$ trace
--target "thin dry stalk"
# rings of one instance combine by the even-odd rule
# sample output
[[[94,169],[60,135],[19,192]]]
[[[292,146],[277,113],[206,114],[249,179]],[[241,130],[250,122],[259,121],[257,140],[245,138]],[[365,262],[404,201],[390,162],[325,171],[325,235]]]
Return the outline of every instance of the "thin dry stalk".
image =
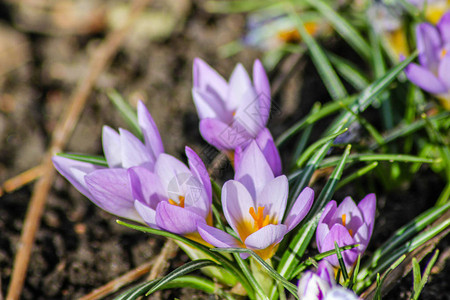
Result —
[[[158,256],[155,260],[154,266],[147,280],[151,280],[155,279],[167,269],[168,265],[167,261],[177,253],[178,247],[174,241],[172,240],[167,240],[165,243],[163,248]]]
[[[52,137],[52,141],[47,153],[43,160],[42,165],[44,169],[42,176],[35,185],[25,219],[17,252],[14,263],[14,267],[6,300],[14,300],[19,299],[23,286],[36,233],[39,227],[41,218],[48,194],[53,182],[55,171],[52,164],[51,158],[56,152],[61,152],[71,135],[89,95],[99,76],[114,56],[123,42],[130,28],[137,16],[147,4],[150,0],[134,0],[127,21],[123,27],[110,33],[105,40],[96,51],[91,60],[88,74],[80,81],[70,101],[70,106],[59,123]]]
[[[39,165],[24,171],[24,172],[5,181],[1,187],[0,188],[0,197],[4,192],[9,193],[10,193],[37,179],[38,178],[43,174],[44,170],[44,166],[43,165]]]

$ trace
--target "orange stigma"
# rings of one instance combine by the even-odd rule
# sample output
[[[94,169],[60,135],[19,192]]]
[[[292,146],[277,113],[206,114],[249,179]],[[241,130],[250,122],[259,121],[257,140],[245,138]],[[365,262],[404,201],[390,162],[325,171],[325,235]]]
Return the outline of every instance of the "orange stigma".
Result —
[[[342,224],[345,228],[346,224],[346,214],[343,214],[342,217]]]
[[[259,207],[258,206],[256,214],[254,207],[250,207],[249,212],[253,219],[254,219],[255,225],[255,226],[258,230],[265,226],[269,224],[269,215],[266,215],[264,218],[264,207]]]
[[[185,197],[183,196],[178,196],[179,200],[179,203],[178,203],[171,199],[168,199],[168,202],[172,205],[178,206],[184,208],[185,202]]]
[[[440,59],[443,59],[448,52],[448,50],[446,49],[442,49],[440,53]]]

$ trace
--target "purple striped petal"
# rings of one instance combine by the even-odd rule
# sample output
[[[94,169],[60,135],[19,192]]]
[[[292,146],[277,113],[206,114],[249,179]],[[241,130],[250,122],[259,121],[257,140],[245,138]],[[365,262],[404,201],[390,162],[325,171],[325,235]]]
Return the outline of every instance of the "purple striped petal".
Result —
[[[376,198],[375,194],[372,193],[367,195],[363,198],[358,205],[358,207],[361,212],[364,219],[364,223],[368,225],[369,227],[369,235],[371,235],[373,231],[374,223],[376,208]]]
[[[175,193],[179,191],[179,189],[183,184],[178,182],[177,174],[185,174],[189,175],[191,173],[187,166],[183,163],[174,157],[170,155],[163,153],[158,158],[155,165],[155,173],[160,179],[164,189]],[[180,195],[182,195],[181,192],[180,190]]]
[[[345,219],[345,224],[342,225],[346,226],[348,229],[352,229],[354,231],[362,225],[364,221],[364,218],[360,210],[352,199],[351,197],[346,197],[338,207],[334,214],[333,218],[331,219],[330,223],[340,223],[342,224]],[[345,215],[345,217],[342,216]]]
[[[356,243],[354,239],[351,236],[346,228],[340,224],[334,224],[330,231],[321,242],[317,245],[320,253],[335,249],[334,243],[337,242],[338,246],[341,247],[348,245],[351,245]],[[342,256],[347,267],[351,266],[356,260],[358,255],[358,251],[354,248],[353,249],[347,250],[341,252]],[[339,266],[338,260],[336,255],[332,255],[325,258],[328,261],[335,267]]]
[[[438,72],[439,78],[445,85],[447,89],[447,93],[450,93],[450,52],[448,53],[447,53],[441,61],[440,63]]]
[[[288,194],[288,181],[287,176],[283,175],[274,179],[267,184],[262,190],[256,199],[256,207],[264,207],[264,215],[269,215],[272,221],[276,223],[281,223],[285,212]]]
[[[143,134],[146,148],[149,150],[152,156],[152,160],[156,161],[157,157],[162,153],[164,153],[164,149],[160,134],[156,125],[151,115],[142,101],[139,101],[137,109],[138,113],[138,122]]]
[[[130,181],[133,199],[138,201],[155,210],[159,202],[167,199],[167,191],[163,189],[162,185],[158,176],[153,173],[147,169],[143,167],[134,167],[127,170]]]
[[[139,201],[136,200],[134,203],[135,207],[136,210],[141,217],[147,225],[151,227],[156,229],[160,229],[156,224],[156,213],[155,209],[153,209],[144,204]]]
[[[287,227],[281,224],[277,225],[270,224],[263,227],[257,231],[253,233],[246,238],[244,242],[247,247],[251,249],[263,250],[270,246],[274,244],[278,244],[282,240],[284,236],[287,232]]]
[[[202,238],[208,243],[216,247],[221,248],[237,248],[242,247],[242,244],[235,238],[229,234],[223,231],[213,227],[207,225],[203,223],[199,223],[197,227],[199,233]]]
[[[306,187],[300,194],[296,200],[290,211],[287,216],[284,223],[288,226],[288,231],[294,229],[307,214],[312,206],[314,199],[314,190],[308,187]]]
[[[135,209],[134,205],[134,201],[128,176],[128,173],[126,169],[103,169],[92,172],[84,177],[89,191],[93,197],[91,200],[97,205],[103,209],[115,215],[140,222],[142,221]]]
[[[429,70],[425,68],[414,63],[410,63],[404,70],[406,75],[411,82],[428,92],[434,94],[441,94],[446,92],[446,86]]]
[[[254,86],[259,103],[260,112],[262,119],[262,123],[264,127],[265,123],[266,125],[270,115],[271,97],[270,84],[266,73],[262,64],[259,60],[255,60],[253,67],[253,80]]]
[[[437,25],[437,27],[441,35],[444,44],[446,44],[450,43],[450,11],[449,11],[443,15]]]
[[[226,99],[228,91],[228,85],[225,79],[212,68],[205,62],[199,58],[195,58],[193,65],[193,82],[194,88],[211,94],[215,97],[223,100]]]
[[[233,119],[232,112],[228,111],[222,99],[218,97],[214,96],[215,95],[202,90],[195,88],[193,88],[192,91],[193,100],[197,110],[198,115],[200,120],[208,118],[216,118],[226,123],[228,123]]]
[[[371,234],[371,232],[369,232],[369,227],[367,224],[363,224],[363,225],[359,227],[353,236],[354,240],[361,245],[356,248],[359,252],[359,253],[363,253],[367,247],[368,244],[370,240]]]
[[[247,189],[253,198],[255,200],[257,196],[262,190],[274,177],[272,170],[269,165],[261,151],[255,141],[252,141],[248,147],[244,151],[241,156],[240,160],[239,165],[236,166],[235,179],[242,183]]]
[[[104,169],[104,167],[99,166],[84,162],[74,160],[59,156],[53,156],[52,160],[55,167],[61,175],[65,177],[75,188],[88,198],[91,199],[93,198],[87,187],[84,176],[88,174],[97,170]]]
[[[245,146],[252,139],[251,135],[247,132],[245,128],[241,127],[240,124],[234,124],[234,123],[230,126],[217,119],[212,119],[208,118],[200,121],[200,131],[202,136],[207,142],[215,147],[220,150],[232,150],[240,146]]]
[[[103,150],[107,163],[110,168],[115,168],[122,167],[122,154],[120,136],[115,130],[105,125],[102,131],[102,138]]]
[[[222,192],[222,205],[224,214],[226,219],[235,232],[239,234],[244,231],[241,224],[254,222],[249,212],[251,206],[254,208],[255,204],[251,196],[245,187],[240,182],[233,180],[229,180],[223,185]]]
[[[141,141],[136,137],[128,131],[124,129],[119,129],[121,144],[122,166],[125,168],[129,168],[135,166],[139,166],[143,165],[151,169],[152,169],[154,164],[154,160],[150,153]]]
[[[417,47],[419,54],[419,60],[421,65],[432,71],[436,70],[439,60],[438,52],[442,45],[441,39],[438,31],[433,25],[426,23],[420,23],[416,28]]]
[[[256,138],[256,141],[259,147],[262,151],[273,172],[276,177],[282,174],[282,165],[280,155],[278,150],[275,144],[272,136],[270,132],[267,128],[264,128],[258,135]]]
[[[161,228],[167,231],[181,235],[192,233],[197,231],[197,225],[202,223],[206,223],[205,219],[201,216],[186,209],[175,205],[172,205],[167,202],[160,202],[156,209],[156,224]]]
[[[237,64],[232,73],[229,80],[229,86],[226,103],[228,110],[232,111],[236,111],[242,106],[246,106],[252,101],[256,100],[256,98],[249,99],[247,98],[249,91],[253,91],[253,86],[248,74],[242,64]]]
[[[189,167],[191,171],[203,185],[205,189],[208,198],[211,202],[212,196],[212,192],[211,181],[207,170],[203,162],[199,156],[197,155],[195,151],[190,148],[186,146],[185,149],[186,155],[188,159]]]

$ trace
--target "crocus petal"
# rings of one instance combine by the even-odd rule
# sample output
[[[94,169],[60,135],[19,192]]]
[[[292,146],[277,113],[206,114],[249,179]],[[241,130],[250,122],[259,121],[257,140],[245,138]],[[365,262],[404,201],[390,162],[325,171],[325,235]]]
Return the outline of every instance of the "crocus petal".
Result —
[[[325,207],[321,216],[318,223],[320,224],[322,223],[326,223],[326,224],[330,223],[337,209],[337,204],[335,200],[331,200]]]
[[[270,115],[271,99],[271,94],[269,81],[267,75],[263,66],[260,60],[255,60],[253,67],[253,80],[254,86],[259,102],[260,112],[262,119],[262,124],[266,124]]]
[[[369,227],[369,234],[370,236],[373,230],[375,217],[376,205],[376,198],[375,194],[372,193],[367,195],[363,198],[358,205],[358,207],[362,214],[364,219],[364,223],[368,225]]]
[[[438,94],[445,93],[447,89],[445,85],[428,69],[413,63],[410,63],[404,70],[406,75],[411,82],[428,92],[434,94]]]
[[[229,180],[223,185],[222,192],[222,202],[223,210],[225,217],[229,224],[233,229],[236,233],[240,234],[246,228],[241,228],[244,224],[252,222],[251,214],[249,213],[250,207],[254,207],[255,204],[251,196],[245,187],[240,182],[233,180]]]
[[[151,169],[154,164],[154,160],[150,153],[141,141],[131,133],[124,129],[119,129],[121,144],[122,166],[125,168],[129,168],[135,166],[145,165]]]
[[[264,128],[258,135],[256,138],[256,141],[259,147],[262,151],[273,172],[276,177],[282,174],[282,165],[280,155],[278,150],[275,144],[272,136],[270,132],[267,128]]]
[[[120,135],[113,129],[105,125],[102,131],[102,141],[104,154],[109,167],[114,168],[122,167],[122,161]]]
[[[104,169],[95,171],[85,176],[85,180],[89,191],[93,197],[91,200],[97,205],[103,209],[115,215],[140,222],[142,221],[135,209],[134,204],[134,200],[132,194],[127,171],[126,169]]]
[[[200,131],[202,136],[207,142],[215,147],[220,150],[231,150],[236,148],[240,146],[246,146],[251,139],[252,138],[245,128],[239,127],[238,124],[232,127],[228,125],[217,119],[206,118],[200,121]]]
[[[353,230],[359,228],[364,222],[364,218],[360,210],[352,199],[351,197],[346,197],[338,207],[334,214],[333,218],[331,219],[330,223],[340,223],[348,228]],[[343,224],[344,222],[345,220],[345,224]]]
[[[437,25],[437,27],[440,33],[444,43],[450,43],[450,11],[443,15]]]
[[[426,23],[421,23],[416,27],[417,47],[419,54],[419,60],[421,65],[431,70],[435,70],[438,64],[439,60],[438,54],[438,50],[442,45],[441,39],[438,31],[433,25]]]
[[[178,234],[182,235],[195,232],[197,231],[197,225],[201,223],[206,223],[205,219],[201,216],[186,209],[175,205],[172,205],[167,202],[160,202],[156,209],[156,224],[161,228],[167,231]]]
[[[251,249],[263,250],[270,246],[274,244],[278,244],[282,240],[284,236],[287,232],[287,227],[281,224],[277,225],[270,224],[263,227],[257,231],[253,233],[246,238],[244,242],[247,247]]]
[[[199,156],[197,155],[195,151],[190,148],[186,146],[185,149],[186,155],[188,159],[189,167],[194,176],[196,176],[199,181],[203,183],[203,186],[205,189],[208,199],[212,200],[212,192],[211,181],[207,170],[203,162]]]
[[[255,141],[252,141],[248,147],[246,148],[241,156],[239,165],[236,166],[235,179],[242,183],[245,186],[255,200],[255,198],[260,192],[274,177],[272,170],[264,156]]]
[[[321,260],[318,265],[317,271],[316,274],[321,278],[324,280],[331,286],[335,285],[334,274],[332,266],[325,260]]]
[[[447,89],[448,90],[446,91],[450,93],[450,52],[448,53],[447,53],[441,61],[439,67],[438,72],[439,78],[445,85]]]
[[[156,224],[156,210],[149,207],[141,202],[136,200],[134,203],[135,208],[138,213],[147,225],[153,228],[159,229],[159,228]]]
[[[223,231],[213,227],[207,225],[203,223],[199,223],[197,228],[200,235],[206,242],[216,247],[221,248],[235,248],[242,247],[242,244],[235,238],[229,234]]]
[[[281,223],[285,212],[288,194],[288,181],[287,176],[283,175],[274,179],[267,184],[262,190],[256,199],[256,207],[264,207],[264,214],[270,216],[271,220],[275,223]]]
[[[249,91],[253,90],[253,86],[248,74],[242,64],[237,64],[232,73],[229,80],[229,87],[227,97],[226,105],[230,111],[235,111],[241,106],[247,104],[251,101],[257,100],[256,98],[248,99],[246,97]]]
[[[157,127],[151,115],[142,101],[139,101],[137,106],[138,116],[138,122],[143,134],[146,148],[150,151],[152,155],[153,161],[157,161],[156,160],[160,153],[164,153],[164,149],[160,135]]]
[[[167,200],[167,195],[166,190],[163,189],[162,185],[158,176],[157,176],[146,168],[142,167],[134,167],[127,170],[130,181],[133,199],[138,201],[155,210],[158,203],[164,200]]]
[[[217,118],[222,121],[227,123],[231,121],[233,117],[231,112],[228,111],[222,99],[206,91],[193,88],[192,91],[193,100],[197,110],[198,115],[201,120],[207,118]]]
[[[298,290],[298,295],[301,300],[316,300],[321,299],[327,294],[331,287],[329,283],[321,278],[317,275],[310,271],[308,271],[303,274],[299,283]]]
[[[155,165],[155,173],[160,179],[163,186],[166,190],[174,192],[178,192],[179,188],[183,184],[181,183],[178,185],[174,185],[177,181],[177,174],[191,174],[191,173],[187,166],[183,163],[174,157],[170,155],[163,153],[158,158]]]
[[[288,226],[288,231],[289,231],[296,227],[300,222],[308,213],[313,203],[314,199],[314,190],[308,187],[306,187],[300,194],[296,200],[289,213],[288,214],[284,223]]]
[[[256,138],[259,132],[265,127],[265,123],[263,120],[260,109],[260,105],[258,97],[254,89],[250,87],[246,92],[242,94],[239,107],[237,108],[232,125],[233,127],[244,128],[250,134],[252,138]]]
[[[357,295],[352,291],[339,286],[335,286],[335,287],[328,291],[324,299],[325,300],[357,300],[359,299]]]
[[[84,162],[74,160],[59,156],[53,156],[52,160],[55,167],[61,175],[65,177],[75,188],[83,194],[90,199],[92,199],[92,196],[88,189],[84,179],[85,175],[97,170],[105,168],[103,167]]]
[[[352,245],[356,243],[347,230],[343,225],[339,224],[334,224],[330,231],[326,236],[321,242],[319,250],[322,253],[331,250],[335,250],[335,242],[337,242],[338,246],[341,247],[348,245]],[[346,250],[341,252],[342,256],[347,267],[351,266],[356,260],[358,255],[358,250],[354,249]],[[324,258],[328,261],[334,266],[338,266],[339,264],[336,254]]]
[[[205,62],[199,58],[195,58],[193,65],[193,84],[196,89],[207,92],[214,95],[215,97],[223,100],[227,98],[228,85],[225,79],[212,68]]]
[[[355,249],[358,249],[359,253],[363,253],[367,247],[370,240],[371,235],[371,231],[369,234],[369,228],[367,224],[364,224],[358,228],[353,237],[356,243],[361,244]]]

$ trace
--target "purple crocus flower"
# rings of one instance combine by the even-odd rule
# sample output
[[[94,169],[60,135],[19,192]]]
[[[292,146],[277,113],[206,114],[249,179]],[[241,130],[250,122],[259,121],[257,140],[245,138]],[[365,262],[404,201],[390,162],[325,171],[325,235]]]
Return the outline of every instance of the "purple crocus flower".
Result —
[[[357,300],[358,298],[352,291],[344,288],[336,284],[334,277],[334,273],[330,264],[325,259],[319,262],[317,271],[315,273],[311,271],[306,271],[301,278],[298,285],[298,295],[300,300]]]
[[[348,250],[342,252],[343,259],[347,267],[351,267],[356,260],[359,254],[363,253],[367,247],[373,230],[376,206],[376,198],[375,194],[369,194],[356,206],[351,197],[346,197],[338,207],[336,201],[332,200],[327,204],[319,221],[316,233],[316,242],[320,253],[335,249],[335,241],[341,247],[348,245],[360,244],[358,247]],[[333,265],[337,267],[339,264],[336,254],[325,258]]]
[[[443,105],[446,109],[450,109],[450,12],[446,12],[442,17],[436,26],[426,23],[419,24],[416,29],[417,46],[419,53],[419,59],[420,65],[412,63],[405,68],[405,72],[409,80],[426,91],[434,95],[442,101]]]
[[[219,150],[225,151],[232,157],[235,150],[239,148],[244,149],[251,141],[256,139],[258,144],[265,154],[270,153],[269,161],[276,175],[281,175],[281,162],[272,137],[266,126],[270,113],[271,101],[269,81],[260,60],[255,60],[253,67],[253,83],[242,65],[238,64],[235,68],[228,82],[203,60],[195,58],[193,68],[193,86],[192,93],[194,101],[200,120],[200,131],[204,139]]]
[[[84,195],[101,208],[115,215],[137,221],[142,222],[141,218],[138,214],[134,207],[134,199],[132,193],[127,170],[129,167],[141,166],[149,170],[153,170],[157,159],[164,150],[159,132],[150,114],[141,100],[138,104],[138,122],[144,137],[145,144],[128,131],[124,129],[119,129],[119,133],[107,126],[103,126],[102,140],[105,157],[109,168],[99,166],[58,156],[54,156],[52,159],[56,169]]]
[[[189,163],[189,168],[177,159],[167,154],[159,155],[153,172],[144,167],[133,167],[128,170],[135,207],[145,223],[151,227],[168,231],[189,237],[195,240],[202,242],[197,233],[197,225],[201,223],[212,225],[211,207],[212,203],[212,189],[208,173],[202,161],[192,149],[186,146],[186,153]]]
[[[225,217],[239,239],[216,228],[203,224],[199,224],[198,230],[203,239],[214,246],[222,248],[238,247],[252,249],[263,259],[270,259],[277,249],[278,244],[289,231],[296,227],[309,211],[313,202],[314,192],[311,188],[305,188],[296,200],[290,212],[284,217],[288,194],[288,181],[285,175],[275,177],[271,168],[257,144],[254,140],[242,153],[235,175],[235,180],[230,180],[225,183],[222,190],[222,204]],[[249,255],[240,255],[245,259]]]

